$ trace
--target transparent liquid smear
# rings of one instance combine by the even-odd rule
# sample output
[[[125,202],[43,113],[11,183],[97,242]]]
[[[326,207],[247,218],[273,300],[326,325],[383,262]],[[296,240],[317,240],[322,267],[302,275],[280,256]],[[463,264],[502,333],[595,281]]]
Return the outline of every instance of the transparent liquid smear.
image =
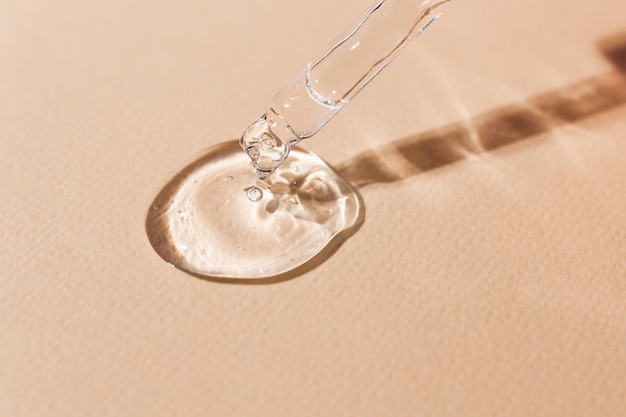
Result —
[[[146,228],[150,242],[160,256],[175,267],[199,275],[220,278],[265,278],[285,274],[307,263],[326,248],[330,249],[362,221],[363,209],[359,193],[317,156],[297,148],[291,150],[289,160],[264,181],[260,181],[251,168],[249,158],[234,141],[217,145],[174,177],[156,197],[147,215]]]

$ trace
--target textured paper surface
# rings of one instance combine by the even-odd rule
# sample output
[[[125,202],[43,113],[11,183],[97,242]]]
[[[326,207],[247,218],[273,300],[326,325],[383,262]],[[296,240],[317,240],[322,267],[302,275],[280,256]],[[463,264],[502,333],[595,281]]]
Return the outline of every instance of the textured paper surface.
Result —
[[[304,4],[282,0],[261,2],[37,1],[0,1],[0,234],[0,416],[620,416],[626,411],[626,89],[618,55],[606,54],[606,38],[626,49],[625,1],[460,1],[315,138],[306,144],[360,186],[367,210],[365,224],[325,263],[298,278],[270,285],[236,285],[203,281],[169,267],[153,252],[144,233],[144,216],[153,197],[171,176],[208,146],[237,137],[267,106],[273,94],[368,4],[366,0]]]

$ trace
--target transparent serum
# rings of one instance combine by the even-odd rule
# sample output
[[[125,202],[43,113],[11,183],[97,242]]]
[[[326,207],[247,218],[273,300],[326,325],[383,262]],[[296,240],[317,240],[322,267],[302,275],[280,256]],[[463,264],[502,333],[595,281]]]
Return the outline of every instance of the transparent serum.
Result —
[[[277,168],[273,174],[264,181],[260,181],[249,165],[249,160],[234,140],[213,146],[199,159],[185,168],[168,183],[155,199],[146,217],[146,228],[149,240],[158,254],[173,266],[197,275],[216,278],[254,279],[278,276],[304,266],[332,243],[341,243],[363,220],[363,206],[358,192],[317,156],[296,147],[291,152],[290,163]]]
[[[314,135],[413,40],[435,20],[449,0],[384,0],[375,2],[322,53],[318,59],[309,64],[276,95],[269,110],[246,129],[238,143],[233,141],[216,145],[174,177],[156,197],[146,218],[146,228],[149,240],[158,254],[173,266],[199,276],[214,278],[255,279],[297,274],[329,254],[363,222],[364,209],[359,192],[320,158],[295,146],[301,141]],[[282,165],[289,156],[290,163]]]

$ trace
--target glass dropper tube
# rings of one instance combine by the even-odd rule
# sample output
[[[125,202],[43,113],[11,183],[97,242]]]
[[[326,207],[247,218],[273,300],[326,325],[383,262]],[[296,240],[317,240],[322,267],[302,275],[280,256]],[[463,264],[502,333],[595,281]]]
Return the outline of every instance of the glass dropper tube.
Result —
[[[317,59],[312,61],[275,96],[268,111],[245,130],[239,144],[252,160],[254,169],[259,178],[264,179],[274,171],[287,158],[290,148],[302,140],[313,136],[383,69],[400,54],[403,49],[429,27],[441,15],[442,9],[452,0],[377,0],[357,19],[337,37]]]

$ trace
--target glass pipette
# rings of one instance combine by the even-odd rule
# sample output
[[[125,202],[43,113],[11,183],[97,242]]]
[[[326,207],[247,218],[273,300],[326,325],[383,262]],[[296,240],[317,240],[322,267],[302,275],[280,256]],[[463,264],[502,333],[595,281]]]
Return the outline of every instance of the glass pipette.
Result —
[[[239,144],[252,160],[255,173],[263,180],[287,159],[290,148],[302,140],[313,136],[412,41],[428,28],[441,14],[444,6],[453,0],[377,0],[357,19],[337,37],[318,58],[310,63],[275,96],[268,111],[245,130]]]

